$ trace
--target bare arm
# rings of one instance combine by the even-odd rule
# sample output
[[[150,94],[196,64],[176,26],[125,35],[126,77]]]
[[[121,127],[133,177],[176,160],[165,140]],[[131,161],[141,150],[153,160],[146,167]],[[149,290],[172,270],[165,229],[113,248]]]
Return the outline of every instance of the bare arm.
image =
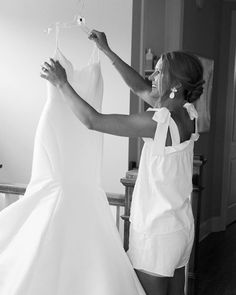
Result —
[[[129,115],[110,114],[108,115],[99,113],[96,110],[80,97],[68,82],[64,68],[57,62],[52,61],[51,59],[52,65],[45,63],[43,67],[44,71],[41,75],[41,77],[46,79],[52,83],[56,87],[60,90],[63,96],[73,112],[83,124],[87,126],[87,128],[101,132],[120,136],[131,137],[154,137],[156,127],[156,123],[152,119],[152,112],[146,112],[137,114]]]
[[[107,42],[106,36],[104,33],[93,30],[89,38],[95,42],[100,50],[110,59],[114,66],[130,89],[138,96],[152,106],[154,106],[156,100],[153,99],[150,94],[151,94],[152,87],[145,80],[141,75],[126,63],[115,53],[111,50]]]
[[[129,115],[113,114],[102,114],[98,112],[78,95],[68,82],[60,88],[60,89],[68,104],[74,113],[82,123],[86,125],[88,129],[95,130],[101,132],[115,135],[119,136],[130,137],[154,137],[156,127],[156,123],[152,120],[153,112],[148,112],[142,113]]]

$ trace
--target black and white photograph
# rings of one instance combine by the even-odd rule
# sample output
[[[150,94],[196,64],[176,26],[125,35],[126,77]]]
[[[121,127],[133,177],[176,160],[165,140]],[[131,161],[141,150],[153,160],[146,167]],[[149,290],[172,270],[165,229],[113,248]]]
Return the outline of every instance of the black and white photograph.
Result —
[[[0,295],[236,295],[236,0],[0,0]]]

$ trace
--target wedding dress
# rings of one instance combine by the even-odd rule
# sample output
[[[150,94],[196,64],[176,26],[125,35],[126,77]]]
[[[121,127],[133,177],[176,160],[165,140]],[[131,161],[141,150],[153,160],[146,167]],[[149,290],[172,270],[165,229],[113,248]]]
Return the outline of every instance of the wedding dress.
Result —
[[[103,138],[101,133],[89,130],[80,122],[69,107],[57,88],[48,83],[48,97],[39,122],[35,139],[33,162],[31,179],[24,196],[19,200],[0,212],[0,295],[7,295],[141,295],[145,294],[140,284],[125,252],[104,192],[101,187],[100,181]],[[66,70],[68,79],[75,90],[90,104],[99,111],[101,108],[103,92],[103,83],[99,61],[95,59],[91,61],[89,65],[80,70],[75,70],[72,65],[57,48],[55,56]]]

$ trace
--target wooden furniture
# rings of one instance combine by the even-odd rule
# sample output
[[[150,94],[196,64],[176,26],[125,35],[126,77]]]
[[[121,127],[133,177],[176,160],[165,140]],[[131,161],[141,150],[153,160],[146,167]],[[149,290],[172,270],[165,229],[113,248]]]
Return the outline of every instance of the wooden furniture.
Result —
[[[191,197],[191,201],[194,218],[195,226],[195,238],[193,247],[189,262],[186,271],[188,279],[186,282],[186,295],[195,295],[197,291],[197,264],[198,256],[199,238],[200,216],[201,201],[202,183],[202,172],[203,166],[206,161],[202,156],[194,156],[193,175],[193,189]],[[129,224],[130,208],[132,200],[132,195],[138,171],[137,169],[126,172],[126,177],[121,179],[121,183],[125,186],[125,204],[124,215],[120,217],[124,220],[124,248],[127,252],[129,245],[128,243],[129,239]]]

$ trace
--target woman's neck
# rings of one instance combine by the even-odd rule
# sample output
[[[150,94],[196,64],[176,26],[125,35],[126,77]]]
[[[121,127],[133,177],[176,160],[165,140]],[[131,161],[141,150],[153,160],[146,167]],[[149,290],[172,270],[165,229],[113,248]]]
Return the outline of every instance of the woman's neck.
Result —
[[[159,107],[165,107],[171,111],[172,111],[180,107],[181,107],[187,102],[181,94],[177,95],[172,99],[168,97],[170,96],[165,96],[161,98],[158,104],[159,104]]]

